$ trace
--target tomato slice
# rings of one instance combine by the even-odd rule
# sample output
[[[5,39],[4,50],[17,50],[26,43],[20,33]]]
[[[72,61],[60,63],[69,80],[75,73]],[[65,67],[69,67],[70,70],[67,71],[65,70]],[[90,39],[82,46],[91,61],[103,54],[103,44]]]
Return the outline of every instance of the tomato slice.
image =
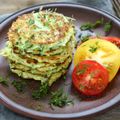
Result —
[[[109,81],[112,81],[119,69],[120,65],[120,50],[117,46],[110,42],[106,40],[95,38],[94,39],[90,39],[87,41],[83,43],[79,46],[78,47],[76,50],[75,54],[74,55],[74,65],[76,65],[80,62],[84,60],[94,60],[98,62],[102,65],[108,70],[109,74]]]
[[[81,62],[74,68],[74,69],[72,73],[72,80],[73,84],[78,91],[88,96],[92,96],[97,95],[104,91],[107,86],[109,82],[109,75],[107,69],[105,69],[102,65],[95,61],[91,60],[85,60]]]

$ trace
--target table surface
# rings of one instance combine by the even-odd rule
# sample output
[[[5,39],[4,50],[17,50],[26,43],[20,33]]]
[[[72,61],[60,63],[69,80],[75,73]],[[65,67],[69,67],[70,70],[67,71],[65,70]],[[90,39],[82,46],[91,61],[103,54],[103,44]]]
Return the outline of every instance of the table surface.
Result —
[[[80,3],[91,6],[92,7],[96,7],[96,8],[104,10],[114,15],[115,15],[114,11],[111,4],[110,0],[60,0],[62,1],[66,1]],[[87,118],[85,119],[90,120],[120,120],[120,105],[115,106],[113,109],[111,109],[106,112],[93,117]],[[29,118],[27,118],[19,115],[11,111],[2,105],[0,105],[0,120],[32,120]],[[4,14],[6,15],[1,15],[0,17],[0,21],[1,21],[8,16],[10,15],[8,14]],[[81,120],[85,120],[83,119],[78,119]]]

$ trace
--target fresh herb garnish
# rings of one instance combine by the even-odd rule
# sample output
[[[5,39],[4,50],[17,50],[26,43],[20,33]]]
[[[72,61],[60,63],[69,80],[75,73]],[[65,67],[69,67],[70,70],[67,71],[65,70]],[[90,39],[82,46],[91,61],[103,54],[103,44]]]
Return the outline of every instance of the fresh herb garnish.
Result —
[[[80,90],[82,90],[86,87],[84,85],[80,84],[79,86]]]
[[[86,70],[86,69],[83,68],[83,69],[77,71],[77,75],[84,74]]]
[[[104,19],[102,17],[99,21],[98,19],[95,23],[89,23],[89,22],[85,24],[84,24],[79,28],[82,30],[89,30],[94,29],[98,27],[104,23]]]
[[[0,77],[0,84],[7,86],[8,86],[8,82],[7,79],[6,79],[1,76]]]
[[[90,77],[93,78],[94,78],[96,74],[100,72],[99,69],[96,69],[96,70],[90,73]]]
[[[104,19],[102,18],[99,20],[98,20],[94,23],[92,28],[94,29],[100,26],[101,25],[103,25],[104,21]]]
[[[69,104],[73,104],[73,102],[71,99],[70,101],[68,97],[65,93],[64,95],[64,91],[61,89],[59,90],[55,91],[57,92],[52,92],[52,95],[50,101],[50,105],[53,105],[59,107],[63,107]]]
[[[88,67],[89,66],[84,64],[82,69],[79,69],[79,66],[76,74],[78,75],[83,74],[84,74]]]
[[[26,85],[26,82],[24,81],[18,81],[14,80],[13,82],[12,80],[12,85],[16,88],[17,92],[23,92],[24,89]]]
[[[111,63],[108,64],[104,63],[104,65],[108,70],[112,70],[113,64]]]
[[[91,72],[93,73],[90,73],[90,77],[93,78],[95,76],[95,72]]]
[[[112,27],[112,22],[110,21],[106,23],[105,23],[104,27],[104,31],[108,33],[111,29]]]
[[[33,34],[29,37],[32,39],[34,39],[35,35]]]
[[[101,19],[96,21],[95,23],[91,23],[89,22],[85,24],[81,25],[80,29],[83,30],[88,30],[95,29],[102,25],[104,26],[104,31],[107,33],[109,33],[112,27],[112,22],[111,21],[107,22],[106,23],[102,17]]]
[[[93,53],[99,48],[95,46],[90,46],[89,52],[90,51],[92,53]]]
[[[47,95],[49,90],[49,86],[47,82],[43,83],[41,83],[39,89],[38,90],[34,90],[32,93],[32,98],[38,100],[36,99],[41,99],[39,98],[43,97]]]
[[[91,36],[85,36],[81,38],[81,42],[84,42],[90,39],[88,38]]]
[[[63,76],[63,80],[65,81],[66,80],[66,76]]]
[[[38,104],[35,108],[35,110],[40,111],[44,108],[43,107],[41,104]]]
[[[29,19],[28,24],[30,25],[34,24],[34,20],[33,19]]]
[[[93,28],[93,24],[91,23],[88,23],[81,25],[80,29],[83,30],[89,30]]]

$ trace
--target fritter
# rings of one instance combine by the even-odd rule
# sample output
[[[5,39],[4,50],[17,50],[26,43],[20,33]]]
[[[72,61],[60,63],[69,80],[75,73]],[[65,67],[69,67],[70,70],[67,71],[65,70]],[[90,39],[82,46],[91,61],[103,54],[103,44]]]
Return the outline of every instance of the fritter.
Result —
[[[50,86],[52,83],[58,79],[67,72],[68,67],[72,60],[72,53],[76,43],[75,36],[75,27],[74,27],[72,18],[67,17],[62,14],[55,12],[44,10],[45,11],[34,12],[26,14],[23,15],[18,17],[13,23],[8,33],[8,40],[6,44],[6,46],[0,53],[3,56],[7,58],[10,65],[10,67],[11,71],[26,79],[31,79],[38,80],[42,82],[48,82]]]

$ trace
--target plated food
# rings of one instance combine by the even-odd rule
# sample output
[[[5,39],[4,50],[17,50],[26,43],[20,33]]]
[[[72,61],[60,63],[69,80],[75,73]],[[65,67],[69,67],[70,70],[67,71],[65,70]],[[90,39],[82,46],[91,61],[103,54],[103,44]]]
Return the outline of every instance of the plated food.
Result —
[[[112,43],[103,39],[97,38],[92,38],[85,42],[80,45],[75,54],[74,60],[74,64],[77,65],[80,61],[87,60],[94,60],[98,62],[104,66],[109,72],[109,81],[111,81],[115,76],[119,69],[120,65],[120,51],[118,47]]]
[[[42,11],[23,15],[18,18],[12,25],[8,33],[8,40],[5,48],[1,51],[1,55],[2,55],[8,59],[11,71],[15,73],[19,76],[24,78],[29,79],[39,80],[44,87],[45,87],[44,83],[46,83],[50,86],[58,79],[67,72],[68,67],[72,60],[72,54],[76,44],[75,32],[75,28],[71,18],[65,16],[57,12],[51,11],[45,10],[47,11]],[[76,88],[86,95],[95,95],[99,94],[104,91],[108,84],[115,76],[119,69],[120,65],[120,49],[116,46],[120,41],[120,39],[115,37],[110,39],[106,37],[98,37],[100,38],[90,37],[85,42],[78,46],[74,56],[74,65],[76,66],[72,74],[73,82]],[[95,23],[95,25],[90,23],[85,24],[79,29],[84,30],[88,30],[98,26],[97,25],[103,24],[103,19],[100,21]],[[36,92],[32,93],[34,98],[40,98],[41,94],[45,94],[47,93]],[[114,39],[116,44],[113,43]],[[41,85],[40,89],[43,87]],[[41,90],[44,91],[46,90]]]
[[[53,82],[54,82],[67,72],[67,69],[72,60],[72,53],[75,46],[75,35],[74,37],[75,31],[74,26],[72,22],[72,18],[70,18],[58,13],[49,11],[45,10],[47,11],[42,11],[34,13],[26,14],[21,16],[14,22],[9,30],[8,35],[8,40],[6,44],[6,48],[2,50],[1,54],[7,58],[8,59],[11,70],[13,72],[24,78],[29,79],[39,80],[42,83],[46,82],[51,86]]]
[[[3,103],[8,105],[16,109],[17,106],[17,110],[30,115],[35,118],[43,116],[58,118],[78,117],[83,116],[94,113],[103,109],[102,106],[106,108],[116,103],[119,99],[119,69],[120,65],[119,60],[119,35],[117,30],[119,29],[118,24],[116,19],[111,18],[107,16],[104,16],[102,12],[95,12],[90,9],[81,7],[72,7],[73,11],[71,11],[71,6],[65,7],[64,5],[59,6],[57,12],[53,10],[44,10],[40,11],[36,8],[26,12],[16,14],[11,21],[11,27],[7,26],[7,29],[4,33],[5,25],[4,21],[2,24],[2,29],[1,33],[6,38],[6,34],[8,34],[7,44],[4,48],[0,53],[4,57],[0,57],[1,61],[0,68],[1,66],[0,88],[2,92],[0,93]],[[3,48],[6,40],[0,36],[0,41],[4,41],[0,44]],[[95,19],[87,17],[89,12]],[[113,104],[109,103],[109,100],[114,100]],[[8,97],[13,103],[11,104],[6,97]],[[84,14],[82,14],[82,10],[84,10]],[[109,38],[107,35],[113,36]],[[103,17],[99,18],[98,15]],[[54,7],[56,9],[56,3]]]
[[[110,41],[109,42],[109,37],[107,40],[107,36],[104,40],[104,37],[100,37],[98,38],[92,37],[94,38],[89,38],[86,42],[82,43],[77,49],[74,56],[74,65],[76,66],[74,70],[72,75],[73,77],[73,82],[77,89],[87,95],[97,95],[102,92],[104,91],[104,90],[107,86],[109,82],[111,82],[117,73],[120,67],[120,49],[117,47],[118,46]],[[118,42],[117,41],[117,44],[120,40],[119,38],[116,38]],[[112,39],[112,38],[110,39],[111,41]],[[114,41],[114,38],[113,39]]]
[[[108,72],[102,65],[95,61],[91,60],[85,60],[81,62],[80,62],[75,68],[72,74],[73,82],[74,85],[78,90],[79,91],[84,94],[89,96],[93,95],[97,95],[104,91],[107,86],[109,82],[109,74]]]

